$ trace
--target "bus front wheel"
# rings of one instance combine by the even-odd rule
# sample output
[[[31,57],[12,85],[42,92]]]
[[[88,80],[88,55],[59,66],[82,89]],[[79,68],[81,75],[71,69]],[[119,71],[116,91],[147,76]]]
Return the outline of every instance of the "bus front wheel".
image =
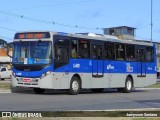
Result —
[[[129,77],[126,78],[125,86],[122,90],[122,92],[126,93],[130,93],[132,91],[133,85],[132,79]]]
[[[69,94],[73,95],[77,95],[79,93],[80,89],[80,80],[78,78],[74,76],[75,77],[72,77],[70,84],[70,89],[68,91]]]
[[[45,91],[45,89],[37,88],[35,88],[33,89],[35,93],[39,94],[43,94]]]

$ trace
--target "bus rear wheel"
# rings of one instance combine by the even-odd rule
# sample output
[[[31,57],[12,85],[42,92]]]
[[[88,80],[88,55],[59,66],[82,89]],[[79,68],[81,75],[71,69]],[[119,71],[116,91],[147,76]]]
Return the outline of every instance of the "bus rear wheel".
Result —
[[[43,94],[45,91],[45,89],[37,88],[35,88],[33,89],[36,94]]]
[[[122,92],[126,93],[130,93],[132,91],[133,85],[132,79],[129,77],[126,78],[125,86],[122,90]]]
[[[79,93],[80,89],[80,81],[77,77],[73,76],[75,77],[72,77],[70,85],[70,89],[68,91],[69,94],[73,95],[77,95]]]

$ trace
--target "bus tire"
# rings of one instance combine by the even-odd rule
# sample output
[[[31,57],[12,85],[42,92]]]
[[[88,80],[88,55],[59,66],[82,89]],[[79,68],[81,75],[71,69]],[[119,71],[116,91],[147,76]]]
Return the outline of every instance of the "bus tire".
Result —
[[[34,92],[37,94],[43,94],[45,91],[45,89],[37,88],[33,88]]]
[[[70,89],[68,91],[69,94],[73,95],[77,95],[79,93],[80,89],[80,85],[81,87],[80,82],[80,81],[77,77],[73,76],[70,83]]]
[[[0,78],[3,82],[5,79],[6,78],[4,78]]]
[[[117,88],[118,93],[119,92],[122,92],[123,88]]]
[[[132,91],[133,85],[132,79],[129,77],[126,78],[125,86],[122,90],[122,92],[126,93],[130,93]]]
[[[100,93],[103,92],[104,89],[102,88],[98,88],[96,89],[92,89],[92,91],[96,93]]]

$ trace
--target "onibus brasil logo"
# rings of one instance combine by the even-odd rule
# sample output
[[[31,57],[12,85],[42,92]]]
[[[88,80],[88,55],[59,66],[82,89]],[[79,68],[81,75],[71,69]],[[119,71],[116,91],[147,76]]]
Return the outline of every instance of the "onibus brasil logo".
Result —
[[[42,114],[41,113],[29,112],[2,112],[2,117],[42,117]]]

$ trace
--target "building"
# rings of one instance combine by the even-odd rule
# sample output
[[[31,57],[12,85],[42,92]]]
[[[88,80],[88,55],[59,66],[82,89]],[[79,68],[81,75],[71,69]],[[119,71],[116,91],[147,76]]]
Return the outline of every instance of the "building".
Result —
[[[7,55],[7,48],[0,48],[0,64],[7,64],[11,62],[11,58]],[[9,54],[12,54],[12,50],[10,50]]]
[[[125,26],[120,26],[118,27],[104,28],[104,34],[107,35],[111,35],[116,36],[120,39],[126,39],[133,40],[135,35],[135,30],[136,28]]]
[[[7,55],[7,47],[8,43],[4,40],[0,39],[0,65],[5,64],[9,64],[11,62],[11,58]],[[10,55],[12,55],[12,49],[10,49],[9,52]]]

